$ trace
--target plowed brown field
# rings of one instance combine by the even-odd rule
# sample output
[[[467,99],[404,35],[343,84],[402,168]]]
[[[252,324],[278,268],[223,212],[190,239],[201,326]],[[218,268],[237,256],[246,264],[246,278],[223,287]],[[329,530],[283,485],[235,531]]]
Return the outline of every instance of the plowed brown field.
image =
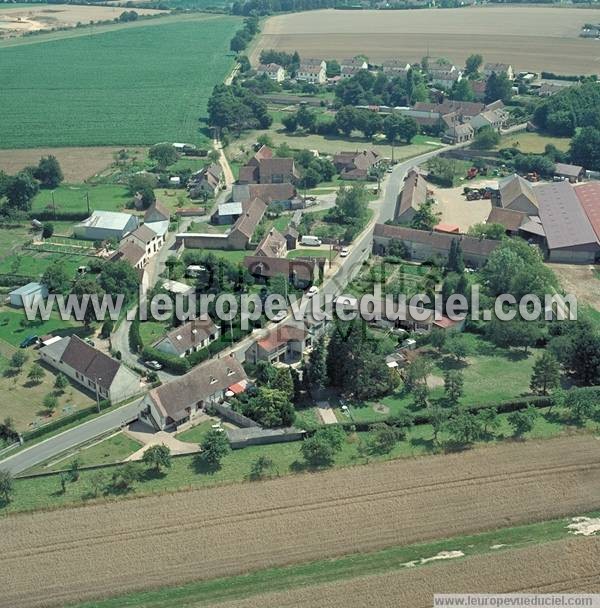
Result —
[[[417,63],[423,56],[445,57],[460,66],[471,53],[482,53],[485,61],[510,64],[517,70],[545,71],[569,74],[597,74],[600,69],[600,44],[596,40],[579,38],[579,32],[584,23],[598,23],[598,14],[594,9],[562,8],[543,6],[495,6],[452,9],[433,9],[390,11],[347,11],[335,10],[313,11],[275,16],[266,22],[251,58],[256,63],[261,48],[273,48],[286,51],[298,50],[302,57],[346,59],[357,54],[364,54],[376,63],[388,58]]]
[[[0,607],[61,605],[69,601],[240,573],[263,568],[448,537],[591,511],[600,508],[600,443],[592,436],[575,436],[537,442],[504,444],[457,454],[396,461],[323,473],[288,477],[266,482],[227,486],[49,512],[18,515],[0,519]]]
[[[384,574],[363,577],[277,593],[266,593],[243,600],[220,603],[218,608],[284,608],[288,607],[317,608],[397,608],[401,607],[420,608],[432,608],[434,593],[600,593],[600,538],[588,538],[559,541],[539,546],[471,557],[457,562],[447,562],[413,570],[399,570]]]

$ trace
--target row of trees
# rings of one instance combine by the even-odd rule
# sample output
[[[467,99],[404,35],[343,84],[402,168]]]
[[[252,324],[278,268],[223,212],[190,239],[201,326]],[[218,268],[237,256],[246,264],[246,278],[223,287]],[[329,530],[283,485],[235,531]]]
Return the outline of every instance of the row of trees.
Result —
[[[255,16],[250,16],[244,19],[243,27],[235,33],[234,37],[230,40],[230,49],[235,52],[238,53],[244,50],[255,35],[260,31],[259,26],[259,19]]]

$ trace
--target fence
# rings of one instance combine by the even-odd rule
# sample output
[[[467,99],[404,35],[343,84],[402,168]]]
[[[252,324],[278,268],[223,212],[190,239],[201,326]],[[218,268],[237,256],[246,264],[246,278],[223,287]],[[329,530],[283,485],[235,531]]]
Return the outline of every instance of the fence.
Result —
[[[226,433],[232,449],[239,449],[254,445],[263,445],[277,443],[289,442],[301,440],[306,435],[306,431],[292,427],[277,429],[265,429],[253,427],[255,428],[233,429],[226,429]]]
[[[227,404],[213,404],[212,407],[215,411],[218,414],[230,422],[244,428],[261,428],[258,423],[242,414],[235,411]]]

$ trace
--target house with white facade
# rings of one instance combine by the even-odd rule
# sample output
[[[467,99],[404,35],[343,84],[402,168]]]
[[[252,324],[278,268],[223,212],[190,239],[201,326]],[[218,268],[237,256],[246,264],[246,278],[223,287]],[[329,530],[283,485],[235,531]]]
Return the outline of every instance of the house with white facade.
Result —
[[[211,359],[199,365],[186,374],[172,381],[155,388],[148,393],[143,400],[140,407],[139,419],[156,429],[163,430],[167,428],[177,426],[194,418],[208,406],[222,402],[229,391],[234,395],[244,391],[247,384],[247,376],[242,366],[234,356],[227,356],[219,359]]]
[[[124,365],[88,344],[75,335],[64,337],[42,348],[38,352],[41,360],[54,369],[62,373],[87,390],[96,394],[99,399],[117,403],[140,392],[140,378]]]
[[[267,64],[260,64],[256,70],[258,76],[262,76],[266,75],[270,79],[276,82],[282,82],[286,79],[286,74],[285,70],[281,65],[274,63]]]
[[[220,337],[220,328],[209,317],[191,320],[172,330],[153,345],[154,348],[166,354],[176,356],[182,358],[206,347]]]

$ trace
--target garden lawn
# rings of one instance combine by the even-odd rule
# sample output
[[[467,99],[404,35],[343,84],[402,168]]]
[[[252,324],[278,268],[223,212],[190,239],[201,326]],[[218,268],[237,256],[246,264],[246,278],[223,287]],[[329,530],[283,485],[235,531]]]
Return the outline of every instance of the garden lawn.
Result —
[[[61,262],[69,275],[74,278],[79,266],[87,266],[92,258],[90,256],[74,254],[53,253],[42,251],[38,251],[31,249],[23,249],[16,253],[12,254],[2,262],[4,273],[24,275],[29,277],[33,280],[39,279],[46,269],[55,262]]]
[[[533,366],[539,352],[534,349],[525,354],[522,349],[505,349],[497,348],[479,336],[471,334],[462,334],[470,352],[465,362],[457,363],[447,356],[441,356],[432,350],[431,355],[434,366],[430,378],[430,397],[432,401],[443,400],[444,395],[443,384],[444,372],[449,369],[460,369],[464,375],[464,394],[460,402],[466,405],[485,404],[494,405],[506,400],[523,397],[530,394],[529,387]],[[396,393],[382,398],[376,401],[359,404],[348,402],[352,417],[356,421],[374,421],[381,420],[402,410],[409,409],[411,412],[413,399],[411,393],[402,389]],[[337,405],[336,414],[341,421],[349,419]]]
[[[187,430],[177,434],[176,438],[181,441],[191,443],[199,444],[207,433],[212,429],[213,424],[215,424],[216,420],[212,419],[203,422]]]
[[[16,347],[27,337],[33,335],[41,336],[52,333],[63,333],[67,334],[78,333],[85,333],[83,326],[75,321],[64,321],[53,313],[50,319],[46,321],[38,320],[32,321],[28,321],[23,310],[2,306],[0,308],[0,339]]]
[[[89,196],[90,210],[123,211],[131,198],[124,186],[109,184],[92,185],[82,184],[63,184],[53,191],[49,190],[42,190],[35,196],[32,202],[32,212],[53,211],[52,198],[54,194],[55,207],[59,217],[61,212],[66,213],[80,212],[87,213],[87,198]]]
[[[54,459],[46,466],[43,465],[36,467],[36,471],[55,471],[68,469],[76,459],[80,467],[89,466],[118,463],[123,461],[143,446],[140,443],[122,432],[119,432],[99,441],[96,440],[87,445],[82,447],[75,452],[70,452],[70,456],[63,456],[62,458]]]
[[[519,132],[502,137],[501,141],[497,148],[500,149],[515,147],[524,153],[533,153],[540,154],[544,152],[546,145],[550,144],[562,151],[568,151],[571,140],[567,137],[559,137],[547,136],[539,133]]]
[[[7,229],[9,228],[0,228],[0,261],[4,261],[8,257],[14,252],[18,250],[24,242],[30,239],[30,235],[24,226],[22,227]],[[3,262],[2,267],[2,273],[7,272],[5,264]]]
[[[153,144],[162,141],[199,143],[207,139],[198,120],[205,117],[207,102],[214,86],[223,81],[233,65],[233,57],[229,50],[229,41],[241,22],[239,18],[220,15],[192,14],[183,17],[120,29],[85,29],[89,34],[60,39],[41,39],[29,44],[0,48],[0,81],[2,85],[2,111],[0,115],[1,148],[31,148],[43,146],[75,146]]]
[[[24,432],[89,406],[94,402],[92,397],[79,391],[75,386],[69,385],[63,394],[58,395],[58,408],[51,414],[44,409],[42,404],[44,396],[54,391],[55,374],[45,367],[46,375],[39,384],[33,384],[27,377],[30,369],[37,359],[35,351],[27,348],[29,358],[21,372],[15,375],[9,368],[9,360],[12,353],[18,350],[3,342],[0,345],[0,394],[5,396],[0,403],[0,420],[9,417],[13,419],[17,431]]]
[[[148,320],[140,323],[140,335],[144,346],[149,346],[155,343],[157,340],[165,335],[169,329],[168,325],[162,322]]]

